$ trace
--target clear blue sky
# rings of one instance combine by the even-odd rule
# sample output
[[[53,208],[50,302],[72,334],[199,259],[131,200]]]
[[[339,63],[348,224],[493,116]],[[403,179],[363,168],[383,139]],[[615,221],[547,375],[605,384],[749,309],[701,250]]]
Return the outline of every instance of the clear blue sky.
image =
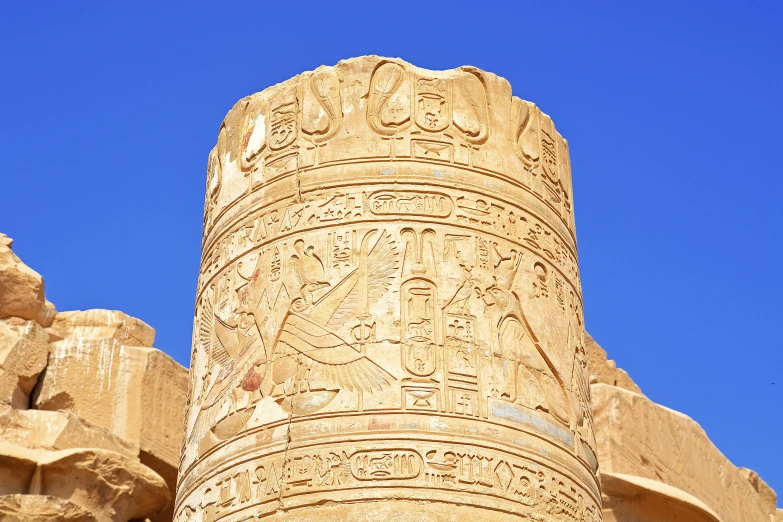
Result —
[[[157,345],[185,365],[189,360],[193,305],[199,258],[206,162],[223,116],[238,99],[306,70],[361,54],[396,55],[423,67],[440,69],[472,64],[508,78],[518,96],[535,102],[552,116],[571,147],[580,260],[588,330],[653,400],[692,416],[733,463],[754,469],[783,496],[783,276],[782,134],[783,2],[487,2],[257,2],[52,2],[3,1],[0,6],[0,230],[14,238],[17,254],[45,276],[47,296],[59,309],[120,308],[157,328]]]

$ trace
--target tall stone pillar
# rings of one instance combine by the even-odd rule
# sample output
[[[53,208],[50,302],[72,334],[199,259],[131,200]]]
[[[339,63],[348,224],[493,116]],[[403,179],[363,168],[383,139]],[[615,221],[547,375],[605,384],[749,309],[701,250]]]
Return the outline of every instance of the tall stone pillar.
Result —
[[[531,103],[513,97],[507,80],[471,67],[439,72],[420,69],[402,61],[371,56],[349,60],[309,72],[241,100],[226,116],[209,157],[202,260],[195,313],[189,413],[186,423],[176,506],[176,520],[368,521],[477,521],[482,520],[596,521],[602,519],[586,366],[568,147],[548,116]]]

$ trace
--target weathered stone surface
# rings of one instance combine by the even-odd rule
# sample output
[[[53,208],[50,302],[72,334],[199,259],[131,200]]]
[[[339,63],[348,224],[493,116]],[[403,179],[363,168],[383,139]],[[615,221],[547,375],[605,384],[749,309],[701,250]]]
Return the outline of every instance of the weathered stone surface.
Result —
[[[151,350],[147,355],[145,371],[141,383],[143,411],[139,445],[141,462],[163,477],[173,495],[176,490],[177,470],[179,461],[182,436],[182,426],[186,407],[188,384],[188,372],[169,356],[157,350]],[[172,520],[174,507],[173,502],[151,522],[167,522]]]
[[[103,428],[138,447],[141,427],[141,394],[140,386],[145,367],[148,348],[124,346],[114,339],[97,340],[68,337],[50,345],[50,353],[48,366],[34,400],[35,407],[42,410],[71,411],[92,424]]]
[[[100,309],[94,309],[85,311],[70,311],[57,313],[51,326],[51,331],[62,338],[71,337],[79,339],[102,340],[109,340],[113,339],[124,345],[135,346],[152,347],[155,339],[155,330],[144,322],[119,311]]]
[[[179,461],[182,437],[182,425],[185,413],[188,389],[188,371],[168,355],[158,350],[149,350],[147,354],[145,367],[140,386],[142,409],[140,439],[140,448],[145,452],[175,467]]]
[[[0,411],[6,406],[11,406],[18,409],[27,409],[29,405],[29,396],[33,389],[39,376],[46,366],[49,352],[48,341],[48,335],[42,326],[32,320],[16,325],[0,320]]]
[[[11,444],[0,442],[0,496],[11,495],[29,492],[29,488],[38,464],[38,460],[41,452],[27,449]]]
[[[532,104],[513,97],[507,80],[472,67],[443,71],[426,71],[399,60],[371,56],[348,60],[304,74],[241,100],[225,117],[208,164],[203,253],[198,290],[191,376],[191,399],[178,492],[177,517],[290,520],[514,520],[591,521],[601,519],[575,239],[568,146],[549,117]]]
[[[76,449],[48,453],[39,460],[37,478],[39,482],[32,485],[32,492],[68,499],[85,508],[99,520],[116,522],[141,519],[155,515],[164,509],[170,499],[169,491],[163,479],[147,467],[134,460],[109,451],[94,449]]]
[[[11,444],[0,443],[0,495],[31,495],[52,497],[65,500],[82,508],[99,521],[123,522],[153,516],[162,511],[169,501],[170,495],[163,479],[151,470],[134,459],[106,450],[84,448],[59,451],[28,450]],[[36,499],[28,499],[34,516],[41,511],[35,504]],[[6,500],[6,505],[24,507],[25,499],[18,502]]]
[[[705,517],[713,512],[720,522],[767,522],[775,515],[774,493],[754,473],[738,469],[714,446],[700,426],[686,415],[658,405],[641,395],[616,386],[598,383],[591,386],[598,455],[602,470],[602,478],[614,476],[614,481],[605,485],[604,494],[609,496],[604,507],[614,512],[617,522],[634,522],[638,520],[662,520],[654,515],[662,513],[669,507],[677,513],[681,507],[682,495],[695,498],[708,509],[700,509]],[[666,517],[672,520],[709,520],[692,514],[692,518]]]
[[[97,518],[86,509],[68,500],[46,495],[26,495],[17,494],[0,496],[0,520],[7,522],[99,522]]]
[[[0,337],[0,444],[10,444],[19,451],[31,451],[36,468],[41,469],[36,460],[47,451],[54,452],[69,449],[116,452],[164,480],[172,494],[175,490],[181,431],[187,392],[187,371],[163,353],[152,348],[155,331],[143,322],[119,311],[97,310],[65,312],[55,315],[54,306],[44,300],[42,278],[22,263],[10,250],[11,239],[0,235],[0,284]],[[34,520],[51,516],[80,518],[66,500],[27,493],[21,497],[12,495],[24,489],[13,488],[0,502],[2,516]],[[8,477],[26,479],[24,460],[7,454],[2,457]],[[150,522],[166,522],[172,519],[172,505],[156,514],[149,513]],[[95,473],[114,473],[110,466],[100,466]],[[110,509],[113,499],[106,497],[103,510]],[[98,520],[108,520],[106,513],[98,513]],[[93,517],[96,506],[89,506],[89,516]],[[107,476],[102,478],[111,484],[115,477]],[[70,478],[78,482],[78,472]]]
[[[0,441],[32,449],[57,450],[77,448],[98,448],[114,451],[134,458],[138,456],[138,448],[129,444],[119,437],[102,428],[91,425],[73,413],[65,411],[25,410],[10,409],[0,416]]]
[[[658,481],[635,476],[602,472],[601,476],[602,490],[605,497],[603,505],[605,522],[657,522],[666,521],[689,522],[721,522],[720,518],[705,504],[695,497],[681,490]]]
[[[44,291],[44,282],[41,276],[22,262],[11,250],[12,239],[4,234],[0,234],[0,318],[12,316],[30,320],[34,320],[45,326],[49,326],[53,319],[55,311],[52,305],[46,301]]]
[[[775,513],[777,508],[777,494],[767,483],[762,480],[758,473],[747,468],[738,468],[739,473],[746,478],[755,492],[764,512]]]
[[[601,383],[616,386],[637,393],[642,394],[641,390],[625,371],[617,367],[615,361],[609,359],[605,350],[588,334],[586,337],[586,350],[590,379],[590,384]]]
[[[154,348],[127,346],[112,338],[98,340],[68,337],[50,345],[51,350],[48,367],[35,400],[36,409],[70,411],[94,425],[105,429],[123,440],[131,446],[151,454],[172,467],[177,467],[187,387],[187,371],[165,354]]]

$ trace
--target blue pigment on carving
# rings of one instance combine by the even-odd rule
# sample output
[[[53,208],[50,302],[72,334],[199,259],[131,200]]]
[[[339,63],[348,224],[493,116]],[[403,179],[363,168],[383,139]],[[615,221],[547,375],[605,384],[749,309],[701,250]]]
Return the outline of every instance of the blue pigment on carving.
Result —
[[[547,434],[560,441],[570,447],[574,444],[573,434],[569,431],[559,427],[537,416],[531,415],[526,412],[507,404],[500,404],[496,403],[492,405],[492,412],[494,416],[508,420],[519,424],[528,426]]]

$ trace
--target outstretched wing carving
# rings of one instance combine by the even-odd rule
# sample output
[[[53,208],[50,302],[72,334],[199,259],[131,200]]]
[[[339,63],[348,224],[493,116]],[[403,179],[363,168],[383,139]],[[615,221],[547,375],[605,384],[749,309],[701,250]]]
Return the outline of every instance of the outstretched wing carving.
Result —
[[[206,387],[204,391],[201,406],[190,436],[190,440],[200,440],[214,425],[226,401],[235,400],[231,392],[238,387],[243,377],[261,360],[266,363],[266,352],[258,330],[254,327],[244,333],[239,332],[238,326],[231,326],[220,319],[214,312],[212,298],[204,301],[200,318],[200,341],[204,349],[210,354],[207,369],[208,373]],[[212,378],[217,368],[217,376]]]
[[[366,311],[369,300],[381,298],[391,285],[394,273],[397,268],[397,249],[390,233],[375,230],[368,233],[362,241],[362,250],[359,255],[359,266],[308,308],[297,310],[290,310],[281,327],[277,342],[286,349],[273,351],[281,356],[271,364],[279,363],[278,369],[285,367],[287,362],[304,355],[307,366],[320,372],[323,377],[339,388],[371,392],[388,385],[396,378],[369,358],[356,346],[341,338],[339,332],[354,319]],[[273,372],[279,383],[295,374],[292,367],[285,371]],[[366,243],[378,232],[378,239],[368,252]]]
[[[207,356],[207,372],[211,369],[215,363],[222,367],[226,365],[231,358],[217,336],[213,325],[215,317],[213,298],[213,291],[211,288],[202,300],[202,304],[199,315],[199,340],[202,350]]]
[[[320,371],[326,379],[337,384],[341,388],[371,392],[375,390],[381,390],[394,378],[386,371],[338,336],[330,332],[305,317],[291,313],[283,326],[278,341],[309,358],[310,366]]]
[[[366,262],[367,272],[367,290],[369,299],[380,299],[391,285],[393,276],[397,268],[397,258],[398,254],[391,234],[384,230],[367,256]],[[359,299],[358,274],[361,268],[358,268],[346,278],[345,282],[352,285],[351,290],[337,307],[327,322],[326,327],[333,330],[345,325],[348,320],[355,317]]]

